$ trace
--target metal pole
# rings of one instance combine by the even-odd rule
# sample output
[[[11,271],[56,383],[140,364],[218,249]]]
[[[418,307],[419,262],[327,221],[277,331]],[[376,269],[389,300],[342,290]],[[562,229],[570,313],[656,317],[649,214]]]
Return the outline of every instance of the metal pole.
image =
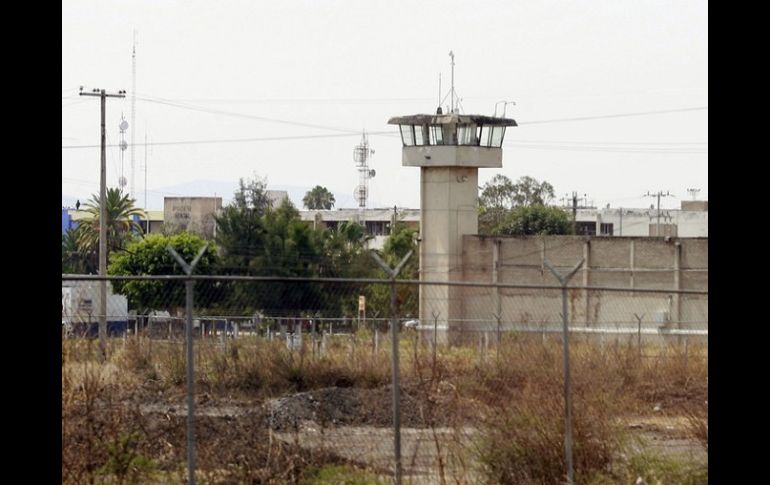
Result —
[[[195,470],[196,466],[195,459],[194,411],[194,365],[193,342],[193,322],[192,318],[193,310],[193,288],[194,280],[188,279],[186,283],[186,345],[187,349],[186,362],[187,366],[186,370],[187,378],[187,405],[188,409],[187,418],[187,450],[188,472],[188,481],[189,485],[195,485]],[[189,277],[198,262],[207,249],[208,243],[205,243],[191,263],[187,264],[181,256],[169,245],[167,249],[179,263]]]
[[[569,281],[584,263],[585,259],[581,259],[566,275],[562,276],[556,270],[548,261],[544,261],[545,266],[549,269],[560,282],[562,289],[563,357],[564,387],[565,417],[565,458],[567,469],[567,485],[574,485],[574,472],[572,446],[572,409],[571,386],[569,355],[569,339],[567,295],[567,285]]]
[[[432,352],[433,354],[433,362],[434,376],[435,374],[435,370],[437,358],[437,322],[440,312],[432,311],[432,313],[434,320],[433,344]]]
[[[193,342],[193,324],[192,320],[193,306],[193,280],[186,280],[186,317],[187,377],[187,405],[188,409],[187,418],[187,450],[188,472],[188,484],[195,485],[195,471],[196,467],[195,458],[194,413],[194,376],[193,369],[194,365]]]
[[[401,485],[402,479],[401,446],[400,425],[400,395],[399,372],[399,357],[398,334],[399,326],[397,318],[397,305],[395,279],[392,279],[391,286],[391,309],[392,313],[391,324],[392,348],[392,370],[393,390],[392,394],[393,404],[394,440],[395,462],[395,471],[396,485]]]
[[[567,464],[567,484],[574,484],[574,474],[572,450],[572,414],[571,410],[572,406],[570,385],[569,344],[567,301],[567,288],[563,284],[562,291],[562,310],[563,332],[563,361],[564,383],[565,409],[565,456]]]
[[[642,354],[641,339],[641,326],[642,318],[643,320],[645,314],[644,313],[640,316],[635,313],[634,315],[638,322],[638,333],[637,337],[638,343],[638,350],[639,358],[641,359]]]
[[[395,479],[396,485],[401,485],[402,481],[401,443],[400,428],[400,398],[398,333],[399,327],[397,315],[397,304],[395,279],[412,254],[410,250],[395,268],[391,268],[374,252],[370,253],[380,267],[390,276],[391,298],[391,310],[392,362],[392,376],[393,386],[392,390],[393,406],[394,438],[395,466]]]

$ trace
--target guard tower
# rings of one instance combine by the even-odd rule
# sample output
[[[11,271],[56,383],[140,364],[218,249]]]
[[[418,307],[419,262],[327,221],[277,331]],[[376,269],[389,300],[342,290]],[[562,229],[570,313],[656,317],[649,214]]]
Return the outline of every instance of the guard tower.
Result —
[[[390,118],[388,124],[399,125],[403,144],[402,165],[420,167],[420,279],[424,281],[459,281],[462,277],[462,236],[478,234],[478,168],[502,168],[502,144],[507,126],[518,126],[514,119],[454,113],[442,114],[440,107],[435,115],[413,115]],[[448,343],[450,330],[462,328],[462,287],[432,286],[420,287],[420,320],[423,325],[434,323],[434,315],[438,315],[438,338],[440,343]]]

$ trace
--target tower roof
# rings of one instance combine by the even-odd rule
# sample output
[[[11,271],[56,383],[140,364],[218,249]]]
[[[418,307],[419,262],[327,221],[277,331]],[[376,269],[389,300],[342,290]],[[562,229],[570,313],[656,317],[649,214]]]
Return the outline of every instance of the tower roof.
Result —
[[[421,114],[393,117],[388,120],[388,124],[395,125],[430,125],[453,124],[471,124],[493,126],[518,126],[514,119],[472,114],[467,115],[455,113],[449,113],[447,114]]]

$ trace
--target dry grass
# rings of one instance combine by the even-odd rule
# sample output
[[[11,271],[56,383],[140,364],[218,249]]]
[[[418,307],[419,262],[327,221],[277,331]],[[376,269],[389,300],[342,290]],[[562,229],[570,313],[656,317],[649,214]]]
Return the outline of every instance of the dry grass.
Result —
[[[562,351],[560,342],[518,335],[508,336],[500,347],[480,353],[478,346],[440,347],[434,360],[430,346],[417,345],[413,334],[404,334],[400,344],[402,385],[416,401],[426,427],[450,426],[458,429],[470,425],[480,431],[472,449],[459,441],[445,454],[446,445],[436,440],[440,481],[453,482],[458,469],[465,469],[469,477],[483,476],[488,483],[559,483],[564,474],[563,444]],[[67,340],[63,342],[62,387],[62,468],[66,483],[115,483],[157,483],[183,481],[185,457],[184,418],[139,414],[140,403],[180,401],[185,387],[185,356],[183,343],[130,339],[111,341],[107,362],[99,363],[96,342]],[[631,344],[604,345],[576,340],[571,347],[576,483],[592,483],[602,476],[624,477],[618,468],[626,436],[621,417],[656,413],[656,407],[688,418],[691,434],[707,446],[707,347],[690,344],[685,353],[681,346],[637,348]],[[195,341],[197,395],[217,400],[238,399],[259,403],[272,396],[327,387],[376,388],[390,383],[391,369],[389,339],[382,339],[375,353],[370,334],[328,339],[325,352],[312,348],[307,337],[304,349],[289,350],[281,343],[246,337],[228,343],[226,351],[215,340]],[[220,418],[198,418],[199,464],[202,483],[298,483],[310,468],[345,462],[333,454],[317,452],[273,440],[261,415],[240,417],[237,425]]]

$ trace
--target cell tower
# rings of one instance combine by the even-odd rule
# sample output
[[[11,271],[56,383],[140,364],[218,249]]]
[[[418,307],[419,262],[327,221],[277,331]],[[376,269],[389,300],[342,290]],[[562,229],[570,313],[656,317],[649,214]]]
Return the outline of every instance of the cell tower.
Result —
[[[376,152],[369,147],[367,136],[364,130],[360,144],[354,147],[353,158],[356,164],[359,174],[359,184],[354,192],[354,196],[358,202],[359,212],[359,223],[364,225],[364,212],[367,206],[368,194],[368,183],[369,179],[374,177],[376,173],[373,169],[370,170],[368,164],[370,157]]]
[[[121,112],[121,120],[119,125],[120,135],[120,174],[118,182],[122,192],[127,183],[126,178],[124,175],[124,153],[127,148],[127,143],[125,139],[125,133],[129,125]]]
[[[701,189],[695,188],[688,188],[687,191],[691,196],[693,201],[697,200],[697,196]]]
[[[131,179],[130,192],[132,197],[134,197],[135,192],[135,142],[136,120],[136,30],[133,30],[133,37],[132,60],[132,81],[131,112],[131,123],[133,127],[131,135]]]

